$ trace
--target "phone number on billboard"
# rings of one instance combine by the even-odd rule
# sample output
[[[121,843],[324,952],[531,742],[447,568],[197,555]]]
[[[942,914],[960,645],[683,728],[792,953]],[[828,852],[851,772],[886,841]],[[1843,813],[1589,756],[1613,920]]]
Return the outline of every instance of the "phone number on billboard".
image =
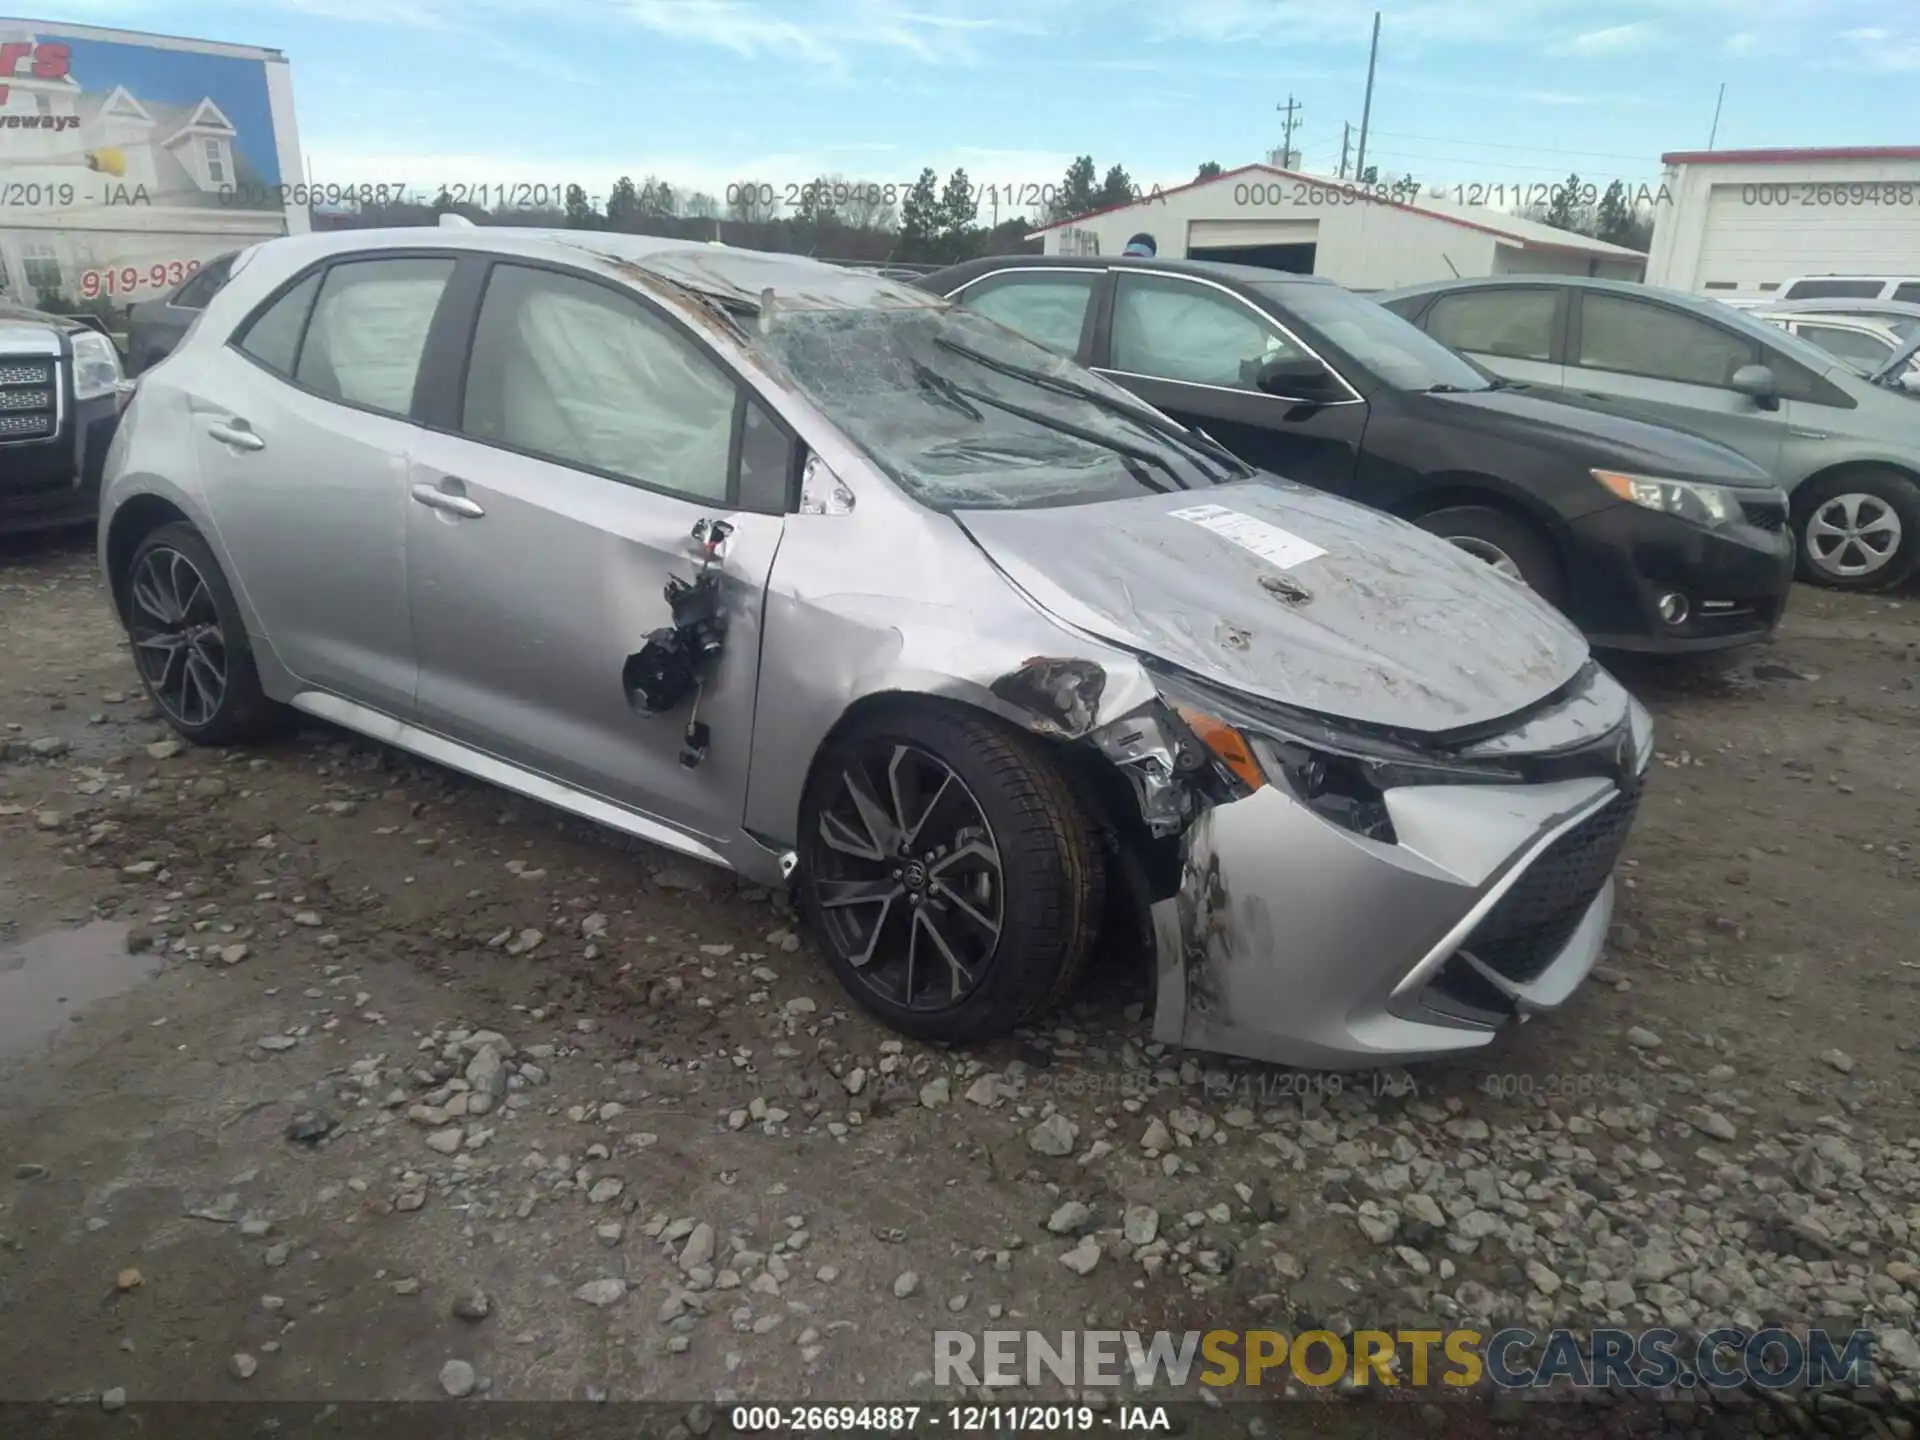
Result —
[[[131,265],[84,271],[80,278],[81,298],[89,300],[105,297],[125,296],[143,289],[172,289],[201,268],[201,260],[155,262],[142,266]]]
[[[217,192],[219,204],[240,206],[337,204],[351,202],[366,204],[385,204],[400,201],[407,187],[399,184],[314,184],[302,183],[273,185],[242,183],[221,185]]]
[[[1908,206],[1920,204],[1920,186],[1912,183],[1856,183],[1852,184],[1764,184],[1742,186],[1742,203],[1747,206]]]

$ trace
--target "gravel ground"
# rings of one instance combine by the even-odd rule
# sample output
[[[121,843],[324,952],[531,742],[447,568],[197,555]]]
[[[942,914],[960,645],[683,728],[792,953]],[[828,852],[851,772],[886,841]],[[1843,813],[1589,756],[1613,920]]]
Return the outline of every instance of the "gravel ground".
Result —
[[[933,1400],[934,1329],[1531,1325],[1876,1329],[1880,1391],[1758,1399],[1668,1422],[1673,1433],[1913,1435],[1920,1283],[1920,973],[1915,801],[1920,776],[1920,603],[1800,591],[1778,642],[1727,667],[1637,665],[1621,674],[1657,712],[1661,739],[1606,964],[1579,1000],[1471,1061],[1344,1079],[1228,1064],[1150,1044],[1138,980],[1102,970],[1043,1028],[967,1053],[896,1039],[843,997],[780,897],[342,735],[313,729],[249,753],[181,749],[146,708],[81,542],[0,551],[0,1377],[0,1399],[112,1406],[157,1399],[368,1399]],[[1317,1391],[1305,1401],[1225,1411],[1238,1433],[1383,1433],[1382,1411]],[[1530,1406],[1514,1433],[1600,1434],[1597,1411]],[[1455,1422],[1423,1405],[1426,1434]]]

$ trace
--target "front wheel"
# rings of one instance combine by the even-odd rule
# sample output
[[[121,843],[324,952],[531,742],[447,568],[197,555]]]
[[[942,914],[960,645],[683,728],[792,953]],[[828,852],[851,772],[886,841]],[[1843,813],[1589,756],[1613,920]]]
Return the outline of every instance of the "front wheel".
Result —
[[[1794,497],[1799,578],[1831,588],[1869,591],[1890,589],[1902,583],[1920,563],[1920,490],[1911,479],[1893,470],[1868,470],[1813,481]]]
[[[1550,604],[1559,605],[1562,587],[1558,566],[1549,544],[1533,526],[1500,510],[1485,506],[1456,506],[1437,510],[1415,518],[1415,525],[1445,540],[1503,573],[1526,584]]]
[[[904,706],[863,719],[834,739],[815,767],[802,803],[799,896],[803,913],[844,986],[896,1030],[924,1039],[964,1043],[987,1038],[1033,1020],[1065,994],[1087,959],[1102,919],[1105,896],[1104,857],[1082,808],[1041,744],[1010,726],[969,711]]]

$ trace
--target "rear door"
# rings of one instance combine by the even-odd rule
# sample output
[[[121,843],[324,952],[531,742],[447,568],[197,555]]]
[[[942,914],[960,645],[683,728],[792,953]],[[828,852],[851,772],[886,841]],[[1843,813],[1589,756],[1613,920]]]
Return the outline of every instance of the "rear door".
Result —
[[[1033,266],[994,271],[973,280],[950,294],[949,298],[1020,333],[1032,341],[1069,358],[1086,363],[1092,343],[1096,296],[1105,279],[1105,272],[1099,268]]]
[[[763,599],[792,490],[796,442],[694,333],[668,311],[593,276],[506,260],[487,272],[474,319],[458,328],[456,351],[435,359],[436,409],[414,447],[404,510],[418,671],[418,723],[434,732],[689,832],[720,839],[738,830],[743,810],[756,693]],[[672,616],[663,594],[670,576],[692,577],[700,567],[695,525],[718,521],[733,527],[720,558],[726,641],[697,705],[712,745],[695,769],[680,759],[692,703],[649,717],[628,706],[623,667]]]
[[[1487,288],[1445,293],[1434,300],[1421,317],[1420,326],[1441,343],[1468,356],[1487,369],[1512,380],[1547,388],[1559,388],[1565,384],[1565,336],[1570,297],[1566,287],[1538,285]]]
[[[184,378],[212,520],[233,566],[232,580],[244,592],[280,661],[304,683],[398,717],[410,711],[415,688],[405,561],[407,460],[420,359],[457,263],[452,256],[408,252],[343,259],[306,273],[254,313],[229,344],[210,351]]]
[[[1608,292],[1574,289],[1564,382],[1567,395],[1577,401],[1687,431],[1731,447],[1772,473],[1777,467],[1786,431],[1788,405],[1767,409],[1753,398],[1732,388],[1731,376],[1743,366],[1772,361],[1755,340],[1680,309]]]
[[[1201,429],[1248,462],[1286,478],[1344,494],[1351,488],[1366,425],[1368,405],[1352,386],[1342,381],[1344,399],[1315,405],[1262,392],[1254,385],[1254,371],[1272,357],[1319,359],[1312,349],[1271,315],[1227,287],[1205,279],[1130,268],[1113,272],[1109,317],[1099,330],[1092,366],[1180,422]]]

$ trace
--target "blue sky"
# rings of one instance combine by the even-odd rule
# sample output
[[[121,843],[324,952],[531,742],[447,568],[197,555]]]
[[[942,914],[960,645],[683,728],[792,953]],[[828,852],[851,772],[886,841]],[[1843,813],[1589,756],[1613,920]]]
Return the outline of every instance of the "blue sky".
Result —
[[[1360,121],[1372,0],[177,0],[79,0],[55,18],[276,46],[291,57],[301,137],[315,181],[578,183],[600,194],[622,172],[720,193],[730,180],[800,181],[818,173],[906,183],[924,166],[965,166],[976,184],[1055,181],[1076,153],[1124,165],[1140,184],[1183,182],[1204,159],[1232,168],[1281,145],[1281,104],[1290,94],[1302,105],[1294,140],[1308,170],[1333,170],[1345,121]],[[1565,177],[1656,185],[1661,152],[1706,146],[1719,84],[1727,82],[1719,147],[1920,144],[1920,5],[1904,0],[1378,0],[1384,19],[1369,159],[1428,184],[1529,185]]]

